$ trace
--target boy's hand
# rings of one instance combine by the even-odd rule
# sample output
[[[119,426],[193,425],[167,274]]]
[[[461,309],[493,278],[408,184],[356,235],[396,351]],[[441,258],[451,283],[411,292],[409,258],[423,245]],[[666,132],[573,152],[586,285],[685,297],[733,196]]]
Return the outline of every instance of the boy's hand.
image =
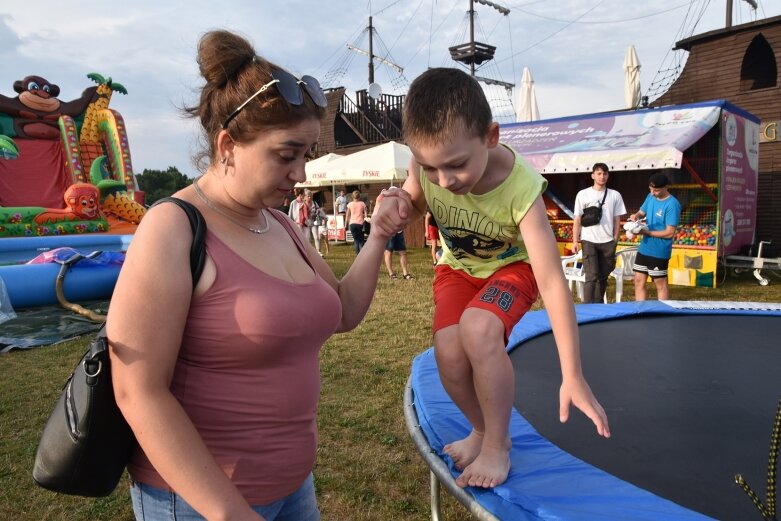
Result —
[[[375,212],[372,216],[372,232],[379,231],[380,235],[386,238],[389,238],[404,228],[407,224],[412,206],[409,194],[403,190],[397,187],[391,187],[381,192],[382,196],[381,203],[375,207]]]
[[[583,376],[570,379],[564,381],[560,389],[560,421],[563,423],[568,421],[570,405],[573,404],[592,420],[596,427],[599,434],[607,438],[611,437],[607,418],[604,410],[595,397]]]

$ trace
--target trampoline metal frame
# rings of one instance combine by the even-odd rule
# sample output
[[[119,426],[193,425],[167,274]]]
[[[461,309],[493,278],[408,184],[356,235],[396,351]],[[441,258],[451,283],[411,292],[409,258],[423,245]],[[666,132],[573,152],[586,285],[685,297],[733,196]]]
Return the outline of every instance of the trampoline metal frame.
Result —
[[[478,501],[463,489],[457,485],[447,465],[431,447],[420,426],[414,403],[414,395],[410,377],[407,382],[404,395],[404,415],[407,428],[418,451],[430,470],[430,496],[432,521],[442,521],[440,502],[440,489],[442,485],[452,495],[479,521],[500,521],[497,517],[480,505]]]

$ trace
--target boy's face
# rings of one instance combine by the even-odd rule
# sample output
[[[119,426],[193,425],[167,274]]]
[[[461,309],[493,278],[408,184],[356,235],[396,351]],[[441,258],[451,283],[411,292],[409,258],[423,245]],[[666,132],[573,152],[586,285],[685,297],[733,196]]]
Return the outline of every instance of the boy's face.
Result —
[[[487,139],[472,136],[464,130],[457,132],[451,140],[440,143],[410,146],[411,151],[430,182],[448,190],[455,194],[463,195],[471,191],[480,181],[485,173],[488,160],[488,149],[497,146],[494,141],[498,142],[498,124],[496,140],[492,139],[491,131]]]
[[[593,171],[591,176],[594,183],[598,186],[602,187],[606,186],[609,177],[609,173],[604,171],[602,168],[598,168]]]
[[[666,198],[668,194],[668,191],[666,187],[659,188],[649,185],[649,190],[652,196],[660,200]]]

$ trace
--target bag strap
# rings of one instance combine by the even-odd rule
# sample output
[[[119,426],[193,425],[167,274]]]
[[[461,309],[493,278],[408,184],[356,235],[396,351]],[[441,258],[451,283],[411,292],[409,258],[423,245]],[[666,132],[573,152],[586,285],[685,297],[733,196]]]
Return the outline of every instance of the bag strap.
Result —
[[[603,198],[600,204],[600,209],[605,203],[607,194],[609,189],[606,186],[605,188],[605,193],[603,196]]]
[[[175,197],[166,197],[155,202],[152,206],[153,207],[161,203],[168,202],[174,203],[184,211],[188,218],[193,235],[193,239],[190,251],[190,263],[194,289],[202,273],[206,258],[205,243],[206,222],[197,207],[186,201]],[[90,350],[93,358],[99,353],[108,350],[106,326],[105,321],[90,346]]]
[[[193,235],[193,239],[190,251],[190,264],[193,283],[193,287],[195,287],[203,270],[206,255],[204,243],[206,228],[206,224],[200,211],[192,204],[184,200],[173,197],[167,197],[161,199],[154,203],[152,207],[165,202],[170,202],[175,204],[181,208],[187,216],[190,224]]]

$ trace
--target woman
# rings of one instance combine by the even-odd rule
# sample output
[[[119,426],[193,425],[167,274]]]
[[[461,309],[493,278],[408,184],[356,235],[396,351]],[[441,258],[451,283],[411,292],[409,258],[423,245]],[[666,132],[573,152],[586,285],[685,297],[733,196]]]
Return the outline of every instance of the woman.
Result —
[[[365,242],[363,230],[364,225],[367,215],[367,208],[365,203],[360,200],[360,192],[356,190],[352,192],[352,201],[347,204],[347,209],[345,218],[345,222],[348,226],[353,238],[356,254],[360,252]]]
[[[303,232],[306,232],[307,222],[309,219],[309,214],[307,206],[304,200],[305,196],[305,190],[300,188],[294,188],[293,192],[294,196],[294,200],[290,204],[288,210],[288,215],[293,222],[295,222]]]
[[[375,234],[340,282],[290,219],[275,210],[295,184],[305,180],[304,164],[309,151],[316,145],[326,100],[315,79],[307,76],[300,80],[257,55],[248,41],[224,30],[205,33],[198,47],[198,62],[205,81],[199,104],[187,111],[200,120],[209,148],[200,155],[205,174],[175,196],[197,205],[207,223],[205,268],[194,290],[188,267],[191,231],[185,214],[172,203],[151,208],[136,232],[116,287],[107,320],[116,400],[140,444],[128,467],[132,480],[133,507],[138,520],[224,519],[239,520],[319,520],[312,477],[316,446],[316,410],[320,383],[318,351],[333,333],[352,329],[363,319],[374,291],[385,242],[407,219],[392,192],[391,204],[376,217]]]
[[[307,226],[304,230],[304,235],[308,237],[307,232],[310,232],[317,252],[322,256],[320,241],[320,228],[325,226],[327,217],[321,207],[314,201],[312,192],[309,190],[305,190],[304,203],[307,208],[308,216]]]
[[[315,201],[311,191],[307,190],[307,194],[304,196],[304,200],[309,209],[309,214],[311,218],[311,225],[309,228],[312,233],[312,239],[315,244],[315,248],[322,258],[323,255],[320,243],[322,238],[325,242],[325,253],[331,253],[328,243],[328,217],[322,207]]]

